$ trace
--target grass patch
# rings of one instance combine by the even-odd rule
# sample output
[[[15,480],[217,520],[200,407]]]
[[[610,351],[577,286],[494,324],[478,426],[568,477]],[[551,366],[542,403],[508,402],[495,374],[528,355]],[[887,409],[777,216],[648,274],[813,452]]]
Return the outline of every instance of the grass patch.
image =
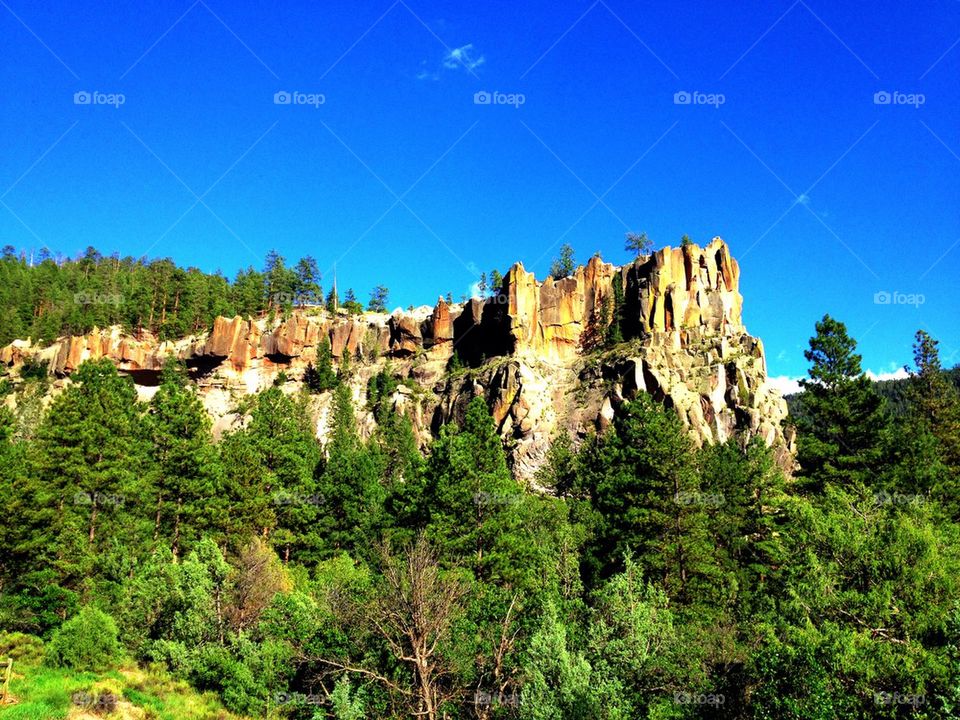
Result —
[[[4,657],[19,656],[25,661],[15,660],[9,693],[16,702],[0,706],[0,720],[87,720],[94,717],[112,720],[244,720],[225,710],[214,693],[199,693],[184,682],[173,678],[162,666],[138,667],[131,663],[102,672],[82,672],[64,668],[49,667],[39,662],[38,639],[31,636],[0,636],[0,644],[7,653]],[[106,713],[96,707],[98,700],[105,696],[115,697],[116,710]]]

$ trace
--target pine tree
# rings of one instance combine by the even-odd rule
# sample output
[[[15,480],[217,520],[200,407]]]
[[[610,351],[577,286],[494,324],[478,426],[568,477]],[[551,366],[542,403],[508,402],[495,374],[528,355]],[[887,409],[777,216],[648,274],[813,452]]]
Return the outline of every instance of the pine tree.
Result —
[[[622,570],[624,555],[633,554],[646,575],[660,580],[671,596],[688,599],[700,595],[708,596],[721,591],[711,579],[714,552],[709,541],[706,511],[716,499],[701,492],[693,461],[692,445],[675,414],[666,410],[645,394],[633,401],[625,402],[614,421],[613,428],[594,446],[587,446],[580,464],[598,521],[588,563],[594,581],[608,573]]]
[[[382,459],[375,445],[364,443],[359,434],[349,384],[341,382],[334,391],[329,435],[324,450],[327,457],[320,479],[320,491],[325,503],[320,526],[328,547],[334,550],[355,550],[363,546],[368,550],[381,525],[385,491],[380,482]]]
[[[308,255],[299,260],[295,268],[296,281],[294,290],[298,305],[319,303],[323,299],[322,289],[319,283],[321,275],[315,259]]]
[[[156,498],[156,513],[154,521],[154,540],[162,536],[170,545],[175,558],[179,555],[181,547],[195,542],[203,529],[211,527],[216,521],[216,508],[222,482],[222,470],[212,440],[210,418],[195,392],[189,385],[182,368],[172,358],[167,360],[161,373],[161,383],[151,402],[145,425],[150,443],[151,468],[150,483]]]
[[[942,369],[939,357],[938,342],[922,329],[916,333],[913,351],[915,369],[911,371],[907,394],[910,415],[925,424],[941,444],[944,460],[954,473],[960,473],[960,396],[955,385],[948,380]]]
[[[625,249],[626,251],[635,253],[637,258],[650,250],[652,242],[648,237],[646,232],[637,233],[627,232],[625,240]]]
[[[309,363],[304,373],[304,382],[311,393],[321,393],[334,388],[339,381],[333,368],[331,347],[329,342],[325,337],[320,343],[317,350],[317,359],[316,366]]]
[[[568,244],[561,245],[559,258],[554,259],[550,269],[550,276],[557,280],[571,276],[575,269],[574,249]]]
[[[369,311],[382,313],[387,311],[387,307],[389,300],[389,291],[387,287],[383,285],[378,285],[371,291],[370,298],[367,309]]]
[[[798,419],[798,457],[807,486],[812,490],[821,489],[826,482],[852,483],[865,488],[870,485],[881,456],[884,434],[890,423],[882,400],[861,368],[861,356],[855,353],[856,343],[848,334],[844,324],[826,315],[816,325],[816,335],[811,339],[804,357],[813,364],[809,370],[809,380],[801,380],[803,392],[800,398],[802,414]]]
[[[232,523],[235,533],[255,528],[262,537],[268,538],[285,562],[293,558],[313,558],[318,549],[318,541],[313,531],[322,502],[313,476],[320,459],[320,449],[314,436],[313,426],[303,399],[291,399],[278,387],[274,386],[257,394],[247,427],[230,435],[222,442],[225,467],[234,498],[235,514]]]
[[[444,426],[438,439],[433,445],[427,465],[427,487],[424,514],[429,516],[428,534],[438,540],[445,556],[461,559],[483,579],[500,572],[507,565],[519,532],[516,510],[519,506],[521,489],[508,470],[502,443],[483,398],[475,397],[468,404],[462,429],[451,423]]]
[[[145,464],[140,411],[136,404],[134,386],[129,378],[120,376],[110,360],[83,363],[72,376],[72,383],[51,405],[38,431],[35,456],[38,490],[34,511],[36,519],[50,527],[42,533],[52,532],[51,544],[47,549],[56,553],[58,572],[69,582],[77,582],[88,573],[98,553],[110,539],[131,538],[137,528],[130,520]],[[130,550],[136,547],[131,539]]]

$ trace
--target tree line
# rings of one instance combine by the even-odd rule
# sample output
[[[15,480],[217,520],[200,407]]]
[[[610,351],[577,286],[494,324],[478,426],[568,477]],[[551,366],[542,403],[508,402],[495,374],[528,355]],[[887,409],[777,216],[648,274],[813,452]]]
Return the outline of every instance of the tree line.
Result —
[[[286,314],[296,307],[323,305],[330,311],[341,309],[351,314],[365,311],[352,288],[348,288],[341,299],[334,287],[324,296],[321,273],[315,259],[306,255],[291,266],[276,250],[267,254],[262,270],[250,266],[237,272],[231,282],[220,272],[206,273],[196,268],[181,268],[171,260],[105,256],[92,247],[74,259],[55,257],[45,250],[32,257],[7,245],[0,253],[0,345],[29,337],[35,342],[50,342],[63,335],[87,333],[95,327],[122,326],[129,334],[146,330],[163,340],[178,339],[209,329],[218,315],[256,317],[266,314]],[[371,291],[366,310],[387,312],[390,289],[380,284]]]
[[[936,341],[920,331],[903,412],[894,417],[862,370],[855,343],[842,323],[825,315],[805,352],[810,366],[797,422],[799,471],[786,478],[760,439],[695,448],[675,415],[644,394],[619,408],[611,428],[574,444],[566,434],[556,438],[533,492],[514,478],[484,398],[472,399],[458,422],[445,425],[424,454],[419,451],[409,418],[393,402],[401,381],[388,365],[356,395],[349,365],[336,367],[324,352],[303,389],[292,392],[282,382],[240,402],[247,422],[214,442],[209,418],[182,369],[170,362],[150,403],[137,403],[132,383],[106,361],[85,363],[44,412],[0,410],[0,500],[8,518],[0,527],[0,630],[44,637],[49,662],[85,669],[108,667],[122,657],[161,664],[199,689],[215,691],[232,711],[266,718],[518,718],[529,719],[954,717],[960,693],[960,496],[960,398],[941,368]],[[311,412],[318,399],[330,405],[326,442],[317,442]],[[12,384],[20,395],[49,381],[40,373]],[[363,438],[355,418],[363,410],[377,421],[372,436]]]

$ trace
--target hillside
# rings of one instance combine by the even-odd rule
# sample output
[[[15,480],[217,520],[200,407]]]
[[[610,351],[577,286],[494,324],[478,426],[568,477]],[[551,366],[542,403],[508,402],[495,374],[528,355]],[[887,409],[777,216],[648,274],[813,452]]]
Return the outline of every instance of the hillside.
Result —
[[[120,324],[45,341],[16,340],[0,349],[0,508],[0,657],[14,657],[13,704],[0,708],[0,719],[227,720],[235,716],[276,720],[554,720],[848,718],[954,717],[960,680],[960,392],[941,369],[937,340],[918,330],[903,412],[889,413],[844,324],[827,314],[812,329],[809,376],[819,381],[804,399],[806,414],[785,428],[786,403],[767,382],[762,343],[743,327],[738,265],[718,238],[704,247],[664,248],[619,268],[595,258],[563,278],[538,281],[517,263],[489,297],[390,313],[310,307],[211,319],[210,328],[168,339]]]
[[[442,297],[434,307],[392,314],[333,312],[321,307],[294,309],[270,317],[216,316],[210,330],[174,339],[119,324],[61,338],[51,343],[16,340],[0,350],[0,359],[16,377],[21,368],[43,364],[56,381],[55,390],[85,361],[108,358],[134,379],[141,397],[149,400],[168,357],[185,362],[219,433],[240,423],[239,400],[281,381],[286,392],[296,392],[308,371],[329,354],[334,363],[351,362],[353,398],[362,408],[368,382],[386,367],[401,381],[389,400],[412,420],[420,447],[425,447],[445,423],[461,420],[471,397],[483,396],[510,451],[511,465],[518,476],[531,479],[543,464],[552,440],[562,432],[578,440],[609,426],[619,404],[644,392],[675,411],[695,443],[719,443],[735,436],[745,443],[756,434],[775,450],[783,467],[791,467],[792,437],[780,428],[787,408],[767,381],[763,344],[743,327],[738,264],[718,237],[705,247],[664,248],[621,268],[594,258],[567,277],[539,282],[518,262],[489,296],[450,306]],[[311,408],[319,440],[328,435],[329,398],[317,397]],[[364,437],[374,433],[374,417],[369,411],[360,417]],[[15,393],[7,402],[16,407]]]

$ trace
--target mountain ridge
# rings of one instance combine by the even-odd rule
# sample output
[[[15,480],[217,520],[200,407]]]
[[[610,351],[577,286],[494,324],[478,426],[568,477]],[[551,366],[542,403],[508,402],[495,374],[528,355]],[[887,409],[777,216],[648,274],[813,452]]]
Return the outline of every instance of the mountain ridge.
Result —
[[[743,324],[738,265],[722,238],[715,238],[705,246],[666,247],[619,267],[595,257],[566,277],[541,280],[515,262],[491,297],[450,305],[440,298],[435,305],[408,312],[351,314],[316,308],[295,310],[284,317],[216,317],[210,330],[175,340],[158,340],[151,332],[126,332],[120,325],[64,337],[43,346],[19,339],[0,349],[0,361],[14,373],[25,364],[45,363],[55,386],[64,384],[83,361],[107,358],[132,377],[142,398],[149,398],[168,356],[186,363],[219,433],[243,421],[234,409],[239,399],[284,379],[292,392],[301,386],[306,369],[317,361],[325,341],[335,363],[351,358],[350,386],[362,409],[367,381],[386,367],[404,381],[390,400],[410,416],[422,446],[447,422],[459,419],[472,396],[483,395],[508,446],[515,474],[533,479],[554,437],[562,431],[577,439],[609,425],[620,403],[644,391],[677,412],[696,444],[762,436],[786,470],[793,466],[793,434],[783,424],[788,408],[768,381],[762,341],[749,335]],[[312,403],[318,438],[326,438],[329,398],[319,396]],[[369,435],[375,423],[370,413],[361,411],[361,429]]]

